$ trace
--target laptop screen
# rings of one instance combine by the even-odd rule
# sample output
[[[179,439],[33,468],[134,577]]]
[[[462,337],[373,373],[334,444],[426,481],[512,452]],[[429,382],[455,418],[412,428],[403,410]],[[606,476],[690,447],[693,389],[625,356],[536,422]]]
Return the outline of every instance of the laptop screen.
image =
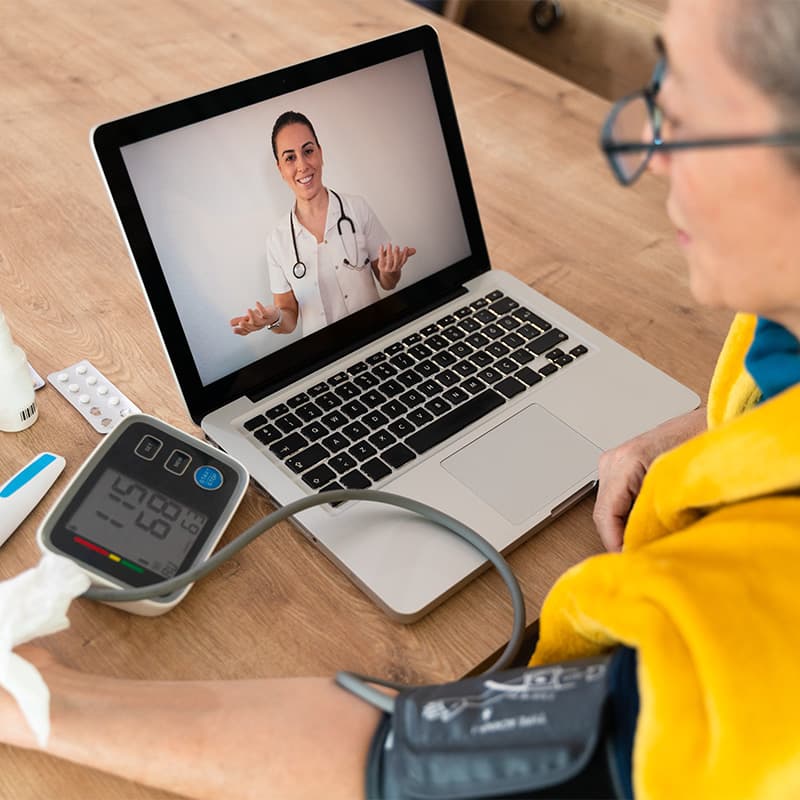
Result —
[[[94,133],[95,148],[150,305],[190,413],[195,419],[242,394],[261,397],[432,306],[460,283],[489,267],[436,36],[427,26],[100,126]],[[254,311],[269,322],[277,317],[276,303],[298,309],[296,328],[289,333],[291,319],[275,329],[250,330],[249,317]],[[409,255],[398,272],[385,253],[389,245]]]

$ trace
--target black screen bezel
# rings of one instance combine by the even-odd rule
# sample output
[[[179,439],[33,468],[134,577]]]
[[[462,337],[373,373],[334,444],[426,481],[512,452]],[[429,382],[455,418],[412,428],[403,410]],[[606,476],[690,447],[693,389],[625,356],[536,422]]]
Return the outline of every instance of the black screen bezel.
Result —
[[[245,395],[256,401],[419,316],[463,290],[464,283],[491,268],[436,30],[425,25],[279,70],[99,125],[93,132],[92,144],[159,331],[192,420],[198,425],[205,415]],[[420,51],[424,54],[468,238],[471,255],[362,310],[204,386],[198,371],[120,150],[127,145],[405,55]]]

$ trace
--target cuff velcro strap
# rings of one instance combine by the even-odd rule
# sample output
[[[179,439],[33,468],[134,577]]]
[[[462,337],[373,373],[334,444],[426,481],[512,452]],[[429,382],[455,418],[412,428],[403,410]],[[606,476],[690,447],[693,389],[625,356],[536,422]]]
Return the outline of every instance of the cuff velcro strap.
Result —
[[[532,669],[518,669],[444,685],[425,687],[401,693],[396,699],[391,735],[386,738],[383,751],[383,784],[386,797],[414,800],[464,800],[468,798],[529,797],[535,791],[563,784],[580,773],[591,761],[602,735],[604,708],[608,693],[608,669],[611,655]]]

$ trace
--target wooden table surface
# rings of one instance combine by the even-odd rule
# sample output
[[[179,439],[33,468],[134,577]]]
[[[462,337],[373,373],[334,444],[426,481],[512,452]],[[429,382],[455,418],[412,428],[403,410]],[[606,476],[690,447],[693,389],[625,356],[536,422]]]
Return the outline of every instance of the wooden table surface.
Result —
[[[73,2],[13,0],[0,6],[0,307],[34,368],[43,376],[86,357],[145,411],[198,435],[182,406],[88,144],[94,124],[425,22],[439,30],[493,266],[508,270],[704,396],[729,317],[695,309],[672,230],[663,213],[666,185],[651,177],[626,191],[613,183],[597,146],[597,133],[608,103],[453,25],[401,0],[258,0]],[[175,611],[158,619],[139,618],[83,600],[72,604],[70,629],[43,641],[62,661],[90,672],[134,678],[168,679],[326,674],[343,667],[405,681],[444,680],[462,675],[505,643],[512,621],[504,587],[497,574],[487,573],[418,623],[407,627],[389,620],[289,525],[284,523],[197,587]],[[48,507],[100,438],[49,385],[37,393],[41,419],[24,433],[0,433],[0,483],[43,449],[65,455],[68,466],[56,486],[0,552],[0,579],[36,564],[35,531]],[[168,795],[42,755],[0,748],[0,798],[137,800]],[[548,588],[568,566],[601,549],[591,521],[592,501],[587,499],[513,553],[510,560],[525,592],[531,622]],[[271,509],[266,500],[251,488],[231,525],[224,542]]]

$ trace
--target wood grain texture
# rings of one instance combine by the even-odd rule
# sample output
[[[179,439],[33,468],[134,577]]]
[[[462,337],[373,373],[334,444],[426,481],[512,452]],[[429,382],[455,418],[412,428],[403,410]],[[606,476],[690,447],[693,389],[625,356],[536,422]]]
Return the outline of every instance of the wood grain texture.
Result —
[[[663,211],[665,186],[652,178],[630,191],[614,186],[595,143],[606,102],[467,31],[404,2],[294,0],[290,18],[284,2],[227,0],[94,3],[89,0],[19,0],[0,6],[0,286],[0,302],[17,340],[42,375],[87,357],[143,409],[191,433],[200,434],[186,417],[88,145],[89,130],[100,122],[424,22],[434,22],[439,29],[492,260],[703,395],[729,316],[697,311],[688,293],[685,270]],[[510,607],[499,576],[488,572],[418,623],[408,627],[390,621],[333,566],[287,524],[282,524],[196,588],[174,612],[152,621],[79,600],[70,609],[71,628],[43,642],[65,662],[97,674],[156,679],[221,678],[323,674],[345,667],[407,681],[446,680],[463,674],[503,644],[510,629]],[[9,577],[39,560],[34,535],[45,511],[100,438],[50,386],[38,393],[41,420],[21,434],[0,434],[0,475],[10,474],[44,449],[64,454],[68,466],[50,495],[0,551],[0,577]],[[0,748],[0,797],[125,800],[167,798],[164,794],[43,756]],[[510,558],[525,593],[530,620],[535,618],[547,589],[566,568],[599,549],[588,499],[516,550]],[[225,542],[271,509],[265,498],[251,489],[236,515]]]
[[[644,85],[650,76],[655,60],[653,38],[658,33],[668,0],[559,0],[564,16],[558,24],[545,31],[538,30],[531,21],[532,0],[463,0],[446,10],[452,19],[551,70],[608,99],[615,99]]]

